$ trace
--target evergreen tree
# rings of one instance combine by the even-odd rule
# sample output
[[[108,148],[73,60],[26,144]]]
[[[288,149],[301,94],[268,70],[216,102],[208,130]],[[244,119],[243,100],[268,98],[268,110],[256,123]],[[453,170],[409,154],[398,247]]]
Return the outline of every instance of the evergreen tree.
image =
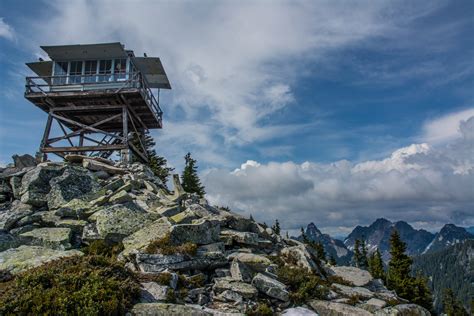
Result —
[[[337,264],[337,263],[333,255],[332,254],[329,258],[329,264],[333,265],[334,266],[338,265]]]
[[[249,219],[252,221],[254,221],[254,219],[251,213]]]
[[[302,226],[301,228],[301,235],[303,242],[303,243],[308,244],[309,242],[308,238],[307,237],[303,228]]]
[[[358,265],[361,269],[365,269],[367,270],[369,265],[368,262],[368,253],[364,238],[361,240],[360,249],[361,247],[360,254],[360,261]]]
[[[353,263],[356,267],[359,267],[359,264],[361,261],[360,244],[360,240],[358,239],[356,239],[354,244],[354,248]]]
[[[153,172],[162,182],[165,187],[167,186],[168,177],[175,168],[168,167],[166,158],[158,156],[154,148],[155,144],[156,144],[153,138],[147,130],[144,134],[140,135],[134,134],[132,137],[132,144],[137,148],[141,148],[141,142],[144,146],[148,157],[148,165]],[[132,155],[131,160],[136,163],[139,159],[136,155]]]
[[[313,244],[313,246],[317,253],[318,258],[321,260],[327,261],[326,260],[326,255],[324,247],[322,243],[318,242],[312,242]]]
[[[192,158],[190,153],[187,153],[185,157],[185,166],[182,175],[182,186],[185,191],[189,193],[195,193],[202,197],[205,195],[205,190],[201,183],[197,173],[197,169],[196,160]]]
[[[390,237],[390,250],[391,258],[389,265],[387,276],[387,287],[392,290],[395,290],[400,297],[407,299],[414,303],[422,306],[431,311],[433,310],[433,307],[431,293],[427,285],[427,280],[420,275],[413,277],[410,275],[412,260],[405,252],[406,250],[406,245],[400,238],[398,231],[394,229]]]
[[[275,234],[280,235],[281,230],[280,225],[278,219],[277,220],[276,218],[275,223],[272,227],[272,231],[273,230]]]
[[[290,237],[288,231],[286,231],[286,239],[290,239]]]
[[[383,262],[380,251],[377,249],[374,253],[370,255],[369,262],[369,271],[373,277],[379,279],[384,280],[385,278],[385,274],[383,264]]]
[[[453,292],[451,288],[446,288],[443,293],[443,297],[442,301],[444,313],[445,313],[449,316],[467,316],[469,315],[467,311],[465,310],[460,301],[456,299]]]

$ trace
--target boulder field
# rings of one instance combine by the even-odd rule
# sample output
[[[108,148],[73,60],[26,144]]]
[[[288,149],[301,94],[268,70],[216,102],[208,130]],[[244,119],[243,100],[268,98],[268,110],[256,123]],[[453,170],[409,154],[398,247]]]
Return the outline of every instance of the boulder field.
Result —
[[[290,315],[430,315],[427,310],[400,298],[393,292],[386,289],[380,280],[375,279],[366,271],[353,267],[331,266],[317,256],[314,249],[296,240],[284,238],[263,225],[223,208],[211,205],[203,198],[184,192],[177,176],[173,176],[174,191],[168,190],[146,165],[138,163],[123,165],[108,160],[77,155],[66,156],[64,162],[47,162],[36,164],[32,156],[14,156],[14,164],[0,170],[0,272],[14,275],[54,260],[83,254],[80,249],[94,241],[101,240],[111,245],[122,244],[123,249],[116,259],[126,267],[140,275],[152,276],[141,284],[141,298],[128,313],[136,315],[244,315],[264,302],[273,314]],[[311,277],[322,282],[316,287],[318,295],[293,288],[291,277],[284,276],[283,271],[304,271],[297,278],[303,280]],[[176,296],[178,285],[182,279],[193,286]],[[168,279],[165,284],[156,282],[152,278],[165,275]]]

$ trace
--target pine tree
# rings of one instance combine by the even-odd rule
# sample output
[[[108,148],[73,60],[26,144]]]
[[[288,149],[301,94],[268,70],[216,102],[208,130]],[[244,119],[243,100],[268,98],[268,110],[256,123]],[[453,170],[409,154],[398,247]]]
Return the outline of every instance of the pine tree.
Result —
[[[451,288],[446,288],[443,292],[443,297],[442,301],[444,313],[445,313],[449,316],[467,316],[469,315],[467,311],[465,310],[460,301],[456,299],[453,292]]]
[[[317,255],[320,260],[322,260],[326,261],[326,255],[324,247],[322,243],[318,242],[314,243],[313,241],[314,246],[313,244],[314,249],[316,249]]]
[[[361,269],[368,269],[369,264],[368,263],[368,253],[364,238],[363,240],[362,238],[360,248],[361,248],[360,253],[360,261],[358,265]]]
[[[197,173],[197,169],[196,160],[192,158],[190,153],[187,153],[185,157],[185,166],[182,175],[182,185],[184,190],[189,193],[195,193],[202,197],[205,195],[205,190],[201,183]]]
[[[360,245],[360,240],[358,239],[356,239],[354,244],[354,248],[353,263],[356,267],[359,267],[359,264],[361,260]]]
[[[337,264],[337,263],[333,255],[332,254],[329,258],[329,264],[333,265],[334,266],[338,265]]]
[[[157,154],[154,148],[155,144],[156,144],[153,138],[147,130],[144,134],[140,135],[134,134],[132,138],[132,143],[136,148],[141,148],[141,144],[142,142],[147,152],[148,160],[148,165],[153,172],[162,182],[165,187],[167,183],[170,173],[175,169],[167,166],[167,161],[165,158],[158,155]],[[133,163],[140,160],[136,155],[132,155],[131,159]],[[141,138],[141,143],[139,139],[139,138]]]
[[[290,239],[290,237],[288,231],[286,231],[286,239]]]
[[[391,258],[389,265],[387,276],[387,287],[392,290],[395,290],[400,297],[407,299],[414,303],[422,306],[431,311],[433,310],[433,306],[431,293],[427,285],[427,280],[420,275],[413,277],[410,275],[412,260],[409,256],[405,254],[406,249],[406,245],[400,238],[398,231],[394,229],[390,237],[390,250]]]
[[[380,251],[377,249],[375,252],[370,255],[369,262],[369,271],[373,277],[379,279],[384,280],[385,278],[385,274],[383,264],[383,262]]]
[[[276,218],[275,223],[272,227],[272,229],[276,235],[280,235],[281,230],[280,225],[278,219],[277,220]]]
[[[301,228],[301,235],[303,242],[303,243],[308,244],[309,242],[308,238],[307,237],[303,228],[302,226]]]

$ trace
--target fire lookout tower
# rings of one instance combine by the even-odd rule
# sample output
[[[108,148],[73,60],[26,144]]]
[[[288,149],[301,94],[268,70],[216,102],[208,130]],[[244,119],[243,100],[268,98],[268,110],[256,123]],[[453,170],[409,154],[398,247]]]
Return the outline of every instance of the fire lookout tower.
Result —
[[[44,160],[50,152],[62,157],[69,153],[79,153],[108,158],[115,152],[119,152],[123,162],[129,162],[131,152],[141,160],[148,161],[147,154],[143,141],[144,131],[162,128],[162,111],[159,104],[159,89],[172,89],[159,57],[136,57],[132,50],[126,50],[120,42],[110,43],[80,45],[46,46],[41,47],[52,60],[27,63],[28,67],[36,73],[38,77],[26,77],[26,85],[25,98],[47,113],[48,116],[40,148]],[[60,136],[50,137],[51,132],[61,133]],[[54,121],[57,125],[52,129]]]

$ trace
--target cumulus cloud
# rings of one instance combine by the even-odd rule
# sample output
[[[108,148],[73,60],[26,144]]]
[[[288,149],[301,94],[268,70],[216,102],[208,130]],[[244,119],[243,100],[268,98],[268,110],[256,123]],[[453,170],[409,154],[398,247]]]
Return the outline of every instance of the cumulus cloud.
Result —
[[[0,17],[0,36],[9,40],[13,40],[14,38],[14,31],[12,27],[8,24],[5,22],[3,17]]]
[[[427,121],[423,126],[423,131],[422,140],[427,142],[434,143],[440,143],[448,141],[458,137],[461,135],[461,130],[463,125],[460,126],[459,121],[466,120],[474,115],[474,108],[470,108],[465,110],[457,112]],[[467,135],[469,131],[465,130],[463,135]]]
[[[248,161],[239,168],[231,172],[223,170],[212,170],[206,174],[204,180],[210,201],[219,205],[227,205],[247,215],[251,214],[259,220],[271,221],[277,218],[281,220],[285,229],[294,230],[312,221],[327,231],[338,234],[347,232],[348,228],[360,224],[366,224],[382,216],[395,220],[404,220],[434,229],[445,223],[452,222],[461,225],[474,225],[474,140],[473,135],[474,115],[466,120],[458,121],[459,136],[448,143],[440,146],[424,143],[412,145],[396,150],[386,159],[353,163],[345,160],[327,164],[308,162],[298,164],[293,162],[261,164],[255,161]]]
[[[189,124],[205,121],[214,127],[203,130],[210,137],[220,142],[220,146],[237,147],[272,139],[283,132],[287,135],[302,130],[302,126],[293,123],[289,128],[270,118],[295,102],[294,85],[305,73],[308,63],[320,61],[333,52],[399,31],[397,24],[400,17],[392,13],[394,5],[380,2],[363,1],[354,7],[342,2],[324,1],[313,2],[298,1],[250,2],[226,2],[200,1],[195,3],[183,2],[142,2],[90,1],[52,1],[50,11],[55,12],[54,16],[41,17],[33,23],[35,38],[29,38],[29,44],[37,50],[39,45],[117,41],[121,41],[140,55],[144,51],[150,56],[161,56],[173,87],[172,94],[162,94],[167,124]],[[158,142],[165,151],[171,146],[183,143],[179,136],[159,133]],[[215,156],[220,152],[199,143],[190,145],[195,152],[207,151],[206,157]],[[424,12],[426,8],[414,6],[410,10]],[[171,153],[163,152],[169,158]]]

